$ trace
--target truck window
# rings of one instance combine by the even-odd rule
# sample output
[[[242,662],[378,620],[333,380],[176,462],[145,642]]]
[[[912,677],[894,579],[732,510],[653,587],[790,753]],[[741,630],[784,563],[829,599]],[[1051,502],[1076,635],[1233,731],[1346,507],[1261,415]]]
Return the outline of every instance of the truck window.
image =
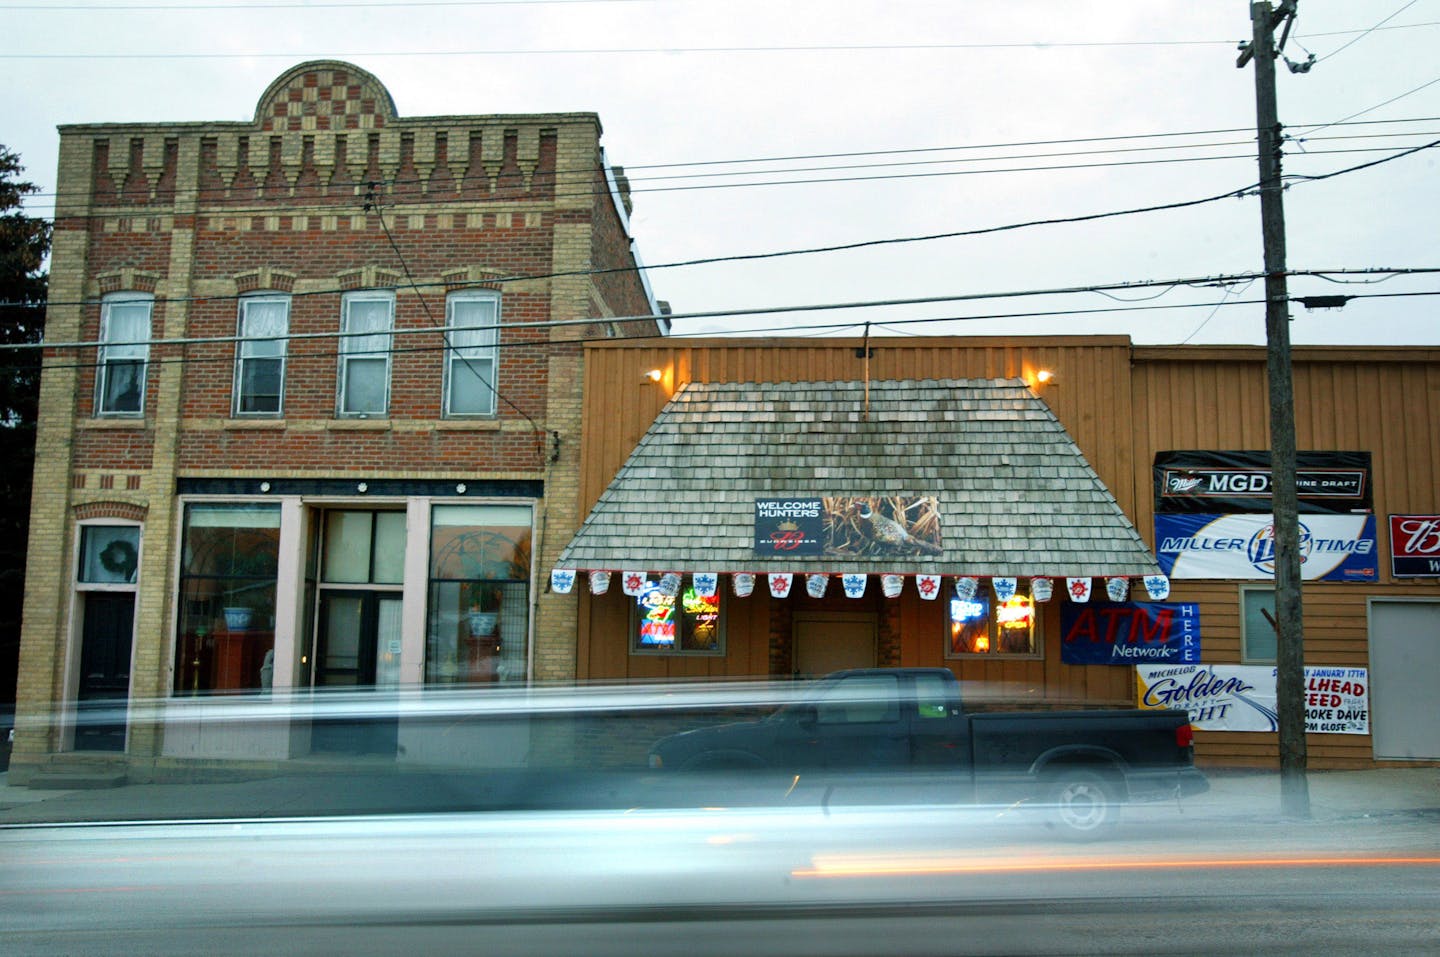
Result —
[[[954,704],[950,691],[953,685],[938,675],[918,675],[915,679],[917,713],[920,718],[943,718],[948,716]]]
[[[838,680],[822,692],[817,700],[817,717],[820,724],[836,724],[894,722],[899,720],[898,681],[894,675],[856,675]]]

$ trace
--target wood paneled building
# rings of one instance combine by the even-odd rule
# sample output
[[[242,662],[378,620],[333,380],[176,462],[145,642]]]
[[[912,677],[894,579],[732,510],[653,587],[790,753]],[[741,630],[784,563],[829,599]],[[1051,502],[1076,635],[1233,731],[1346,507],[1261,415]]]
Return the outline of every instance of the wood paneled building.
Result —
[[[587,347],[580,502],[591,515],[559,563],[577,569],[577,679],[710,679],[807,674],[837,665],[949,666],[983,706],[1127,705],[1137,697],[1135,667],[1066,663],[1061,653],[1064,593],[1032,608],[1033,642],[1005,648],[1000,641],[966,644],[944,601],[926,601],[913,573],[940,573],[948,597],[956,577],[977,576],[984,595],[992,576],[1025,577],[997,537],[996,565],[988,570],[944,556],[871,552],[872,563],[847,561],[845,545],[828,556],[792,561],[796,573],[829,569],[836,577],[822,599],[808,596],[797,573],[792,594],[772,597],[763,573],[779,566],[757,556],[744,569],[719,556],[705,569],[703,541],[680,530],[730,534],[692,482],[672,495],[652,487],[654,509],[688,544],[665,561],[663,539],[642,548],[619,545],[610,559],[583,546],[636,461],[632,457],[693,384],[862,383],[866,386],[931,380],[1021,380],[1052,412],[1150,550],[1156,549],[1155,455],[1170,450],[1264,450],[1269,445],[1265,355],[1261,347],[1135,347],[1124,337],[870,339],[868,356],[859,340],[710,340],[593,343]],[[1378,760],[1436,760],[1440,718],[1422,686],[1440,667],[1440,576],[1392,576],[1388,516],[1440,513],[1440,349],[1301,347],[1294,354],[1298,446],[1304,451],[1368,453],[1372,528],[1374,571],[1355,580],[1307,580],[1304,585],[1306,665],[1368,669],[1368,733],[1315,733],[1308,740],[1312,767],[1362,767]],[[1171,577],[1169,600],[1200,606],[1200,664],[1263,666],[1274,658],[1255,622],[1270,594],[1269,581],[1254,577]],[[673,611],[675,631],[657,644],[646,636],[644,598],[626,594],[620,576],[629,569],[651,574],[719,572],[718,602]],[[754,485],[755,495],[871,497],[887,489],[855,487],[856,475],[844,472],[853,430],[832,426],[834,470],[789,471]],[[1196,748],[1203,764],[1269,765],[1277,759],[1274,732],[1200,730]],[[930,449],[913,434],[890,450],[910,482],[897,492],[920,499],[946,485],[938,478],[925,487]],[[732,489],[741,465],[731,452],[706,461],[717,430],[701,427],[686,436],[689,460],[713,471],[717,488]],[[948,492],[939,496],[945,543],[997,529],[978,527]],[[1104,575],[1129,575],[1141,599],[1139,572],[1109,572],[1098,558],[1092,570],[1035,562],[1031,576],[1096,575],[1095,603],[1106,602]],[[870,579],[863,596],[852,599],[838,586],[841,573],[859,570]],[[603,595],[591,595],[585,569],[609,569],[616,581]],[[749,597],[737,597],[727,578],[748,571],[761,573]],[[908,574],[899,596],[886,598],[877,579],[885,571]],[[936,420],[936,433],[966,426]],[[952,462],[951,479],[966,481]]]

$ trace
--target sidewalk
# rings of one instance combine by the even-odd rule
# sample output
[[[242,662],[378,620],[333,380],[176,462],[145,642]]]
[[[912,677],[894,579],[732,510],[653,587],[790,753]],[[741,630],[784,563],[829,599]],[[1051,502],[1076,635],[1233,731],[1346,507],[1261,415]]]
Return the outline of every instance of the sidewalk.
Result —
[[[1345,771],[1310,771],[1307,776],[1312,818],[1317,822],[1384,817],[1429,812],[1440,814],[1440,767],[1393,767]],[[1280,818],[1280,776],[1275,770],[1205,769],[1211,788],[1209,792],[1186,800],[1187,807],[1201,813],[1211,811],[1249,817],[1253,820],[1276,820]]]
[[[643,792],[644,782],[631,776],[558,772],[481,771],[449,772],[289,774],[238,782],[199,784],[134,784],[100,790],[38,790],[7,786],[7,775],[0,772],[0,824],[65,822],[410,813],[586,806],[625,806],[628,797]],[[1312,771],[1308,776],[1312,821],[1318,824],[1391,818],[1440,817],[1440,767],[1408,767],[1342,771]],[[1177,805],[1172,802],[1135,806],[1126,816],[1155,820],[1179,813],[1188,818],[1257,823],[1281,820],[1279,775],[1271,770],[1208,769],[1211,790]]]

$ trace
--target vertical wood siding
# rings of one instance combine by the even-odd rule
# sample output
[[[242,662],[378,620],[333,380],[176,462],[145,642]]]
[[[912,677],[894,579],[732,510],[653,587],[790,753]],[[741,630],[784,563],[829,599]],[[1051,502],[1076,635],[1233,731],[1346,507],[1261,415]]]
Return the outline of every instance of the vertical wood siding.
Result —
[[[1055,383],[1038,391],[1153,548],[1152,462],[1155,452],[1168,449],[1266,449],[1270,440],[1264,349],[1257,347],[1132,347],[1123,336],[1032,339],[871,339],[870,379],[1031,377],[1042,368],[1055,372]],[[1305,584],[1306,662],[1321,665],[1368,667],[1367,597],[1440,596],[1440,582],[1393,581],[1389,576],[1386,516],[1392,512],[1440,513],[1440,349],[1299,348],[1294,350],[1297,443],[1304,450],[1362,450],[1372,454],[1375,508],[1380,539],[1380,581],[1372,585],[1315,583]],[[687,382],[855,381],[867,375],[858,339],[716,339],[679,342],[601,343],[587,347],[580,500],[585,511],[595,503],[673,393]],[[1065,665],[1060,659],[1060,600],[1040,608],[1043,655],[1040,659],[944,659],[943,602],[923,602],[908,587],[893,618],[902,635],[901,666],[950,666],[981,706],[1117,705],[1134,701],[1131,668]],[[727,654],[716,657],[630,655],[627,602],[614,593],[596,601],[581,595],[579,677],[626,678],[743,677],[770,672],[770,601],[761,582],[754,597],[740,602],[727,598]],[[1180,581],[1172,584],[1172,600],[1200,603],[1205,662],[1241,662],[1239,581]],[[1277,759],[1273,734],[1198,732],[1197,751],[1203,764],[1273,766]],[[1354,767],[1374,764],[1369,736],[1311,735],[1308,742],[1312,767]],[[653,368],[664,373],[658,385],[644,377]]]

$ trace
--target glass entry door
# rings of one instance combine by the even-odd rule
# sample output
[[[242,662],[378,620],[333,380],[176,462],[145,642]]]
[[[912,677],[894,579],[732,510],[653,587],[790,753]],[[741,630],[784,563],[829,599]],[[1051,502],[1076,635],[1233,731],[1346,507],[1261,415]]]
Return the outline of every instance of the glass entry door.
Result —
[[[382,691],[398,687],[400,675],[402,599],[398,593],[363,590],[321,590],[316,658],[315,685],[320,688]],[[324,697],[320,699],[312,734],[312,750],[354,753],[394,753],[396,740],[394,698],[379,695],[372,709],[348,699],[342,716],[326,715]]]

